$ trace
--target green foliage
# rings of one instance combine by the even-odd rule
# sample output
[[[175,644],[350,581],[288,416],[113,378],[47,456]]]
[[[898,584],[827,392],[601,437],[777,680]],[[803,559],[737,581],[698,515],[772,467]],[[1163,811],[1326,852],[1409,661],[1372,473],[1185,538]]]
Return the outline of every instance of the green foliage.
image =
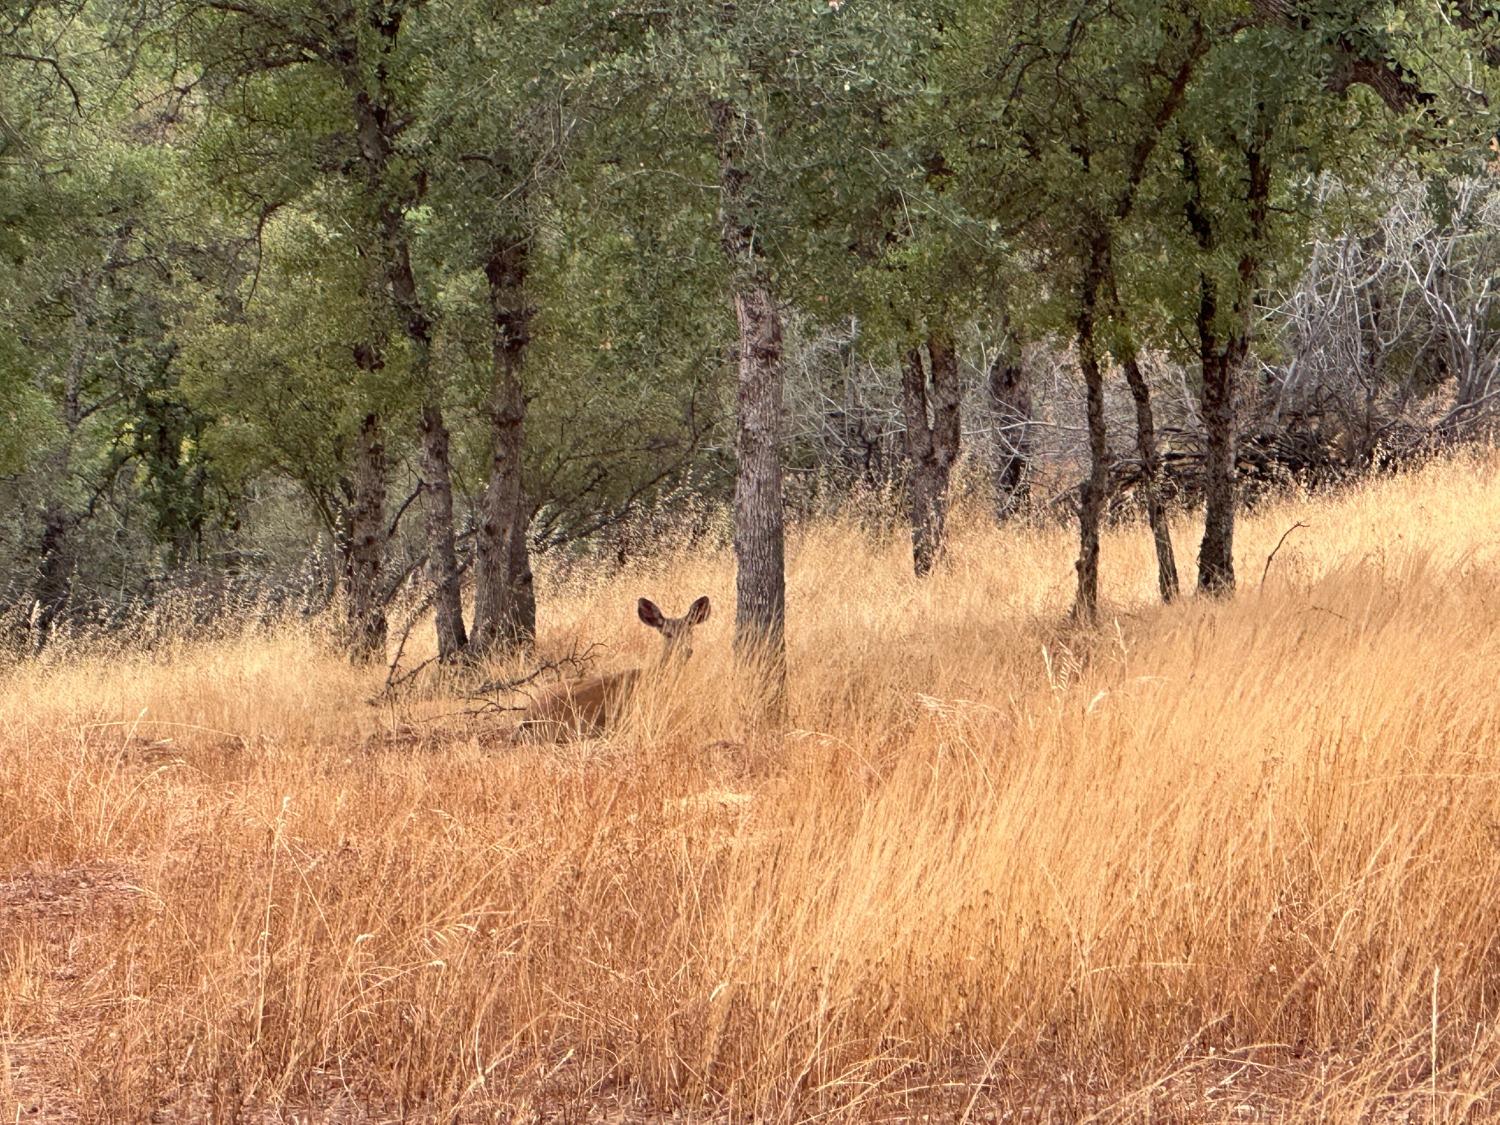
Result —
[[[433,383],[454,427],[460,492],[472,501],[486,474],[496,321],[484,268],[501,248],[525,248],[527,483],[541,540],[562,543],[689,475],[721,497],[727,476],[732,323],[711,103],[729,100],[745,122],[743,218],[768,283],[804,326],[858,323],[860,352],[883,358],[937,328],[1005,318],[1023,337],[1073,331],[1083,275],[1104,241],[1112,284],[1100,342],[1190,352],[1203,278],[1222,290],[1221,315],[1297,275],[1311,237],[1380,212],[1379,184],[1397,164],[1427,175],[1440,214],[1445,180],[1477,166],[1495,126],[1486,99],[1497,22],[1472,6],[1265,0],[1080,0],[804,1],[572,0],[344,0],[313,6],[285,0],[171,0],[159,6],[52,0],[0,16],[0,470],[20,509],[6,525],[11,559],[29,560],[43,513],[63,511],[84,536],[144,528],[159,559],[175,563],[217,530],[226,544],[247,497],[270,481],[295,484],[330,528],[348,499],[352,441],[367,413],[380,413],[394,464],[412,455],[417,362],[386,265],[393,222],[409,242],[421,306],[431,318]],[[1261,220],[1246,203],[1249,151],[1270,170],[1269,209]],[[370,162],[367,107],[388,126],[389,159]],[[1191,152],[1208,239],[1189,220]]]
[[[283,210],[261,230],[260,270],[240,279],[234,295],[243,312],[225,318],[218,293],[205,292],[181,322],[185,392],[197,409],[215,421],[203,436],[204,449],[230,487],[241,486],[265,472],[281,472],[308,491],[326,518],[346,476],[352,438],[364,414],[375,408],[399,414],[412,408],[411,387],[405,373],[405,350],[367,296],[370,267],[346,229],[330,226],[314,215]],[[378,341],[381,367],[373,372],[363,369],[355,356],[360,348],[375,347]]]

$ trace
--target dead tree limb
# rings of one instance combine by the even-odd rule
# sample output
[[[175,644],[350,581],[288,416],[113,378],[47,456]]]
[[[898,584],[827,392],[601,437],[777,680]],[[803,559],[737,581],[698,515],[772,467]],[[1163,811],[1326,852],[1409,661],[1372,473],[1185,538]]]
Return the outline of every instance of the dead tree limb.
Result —
[[[1296,530],[1308,527],[1308,525],[1299,521],[1290,527],[1284,532],[1267,558],[1263,572],[1261,585],[1263,585],[1268,575],[1273,560],[1290,534]]]

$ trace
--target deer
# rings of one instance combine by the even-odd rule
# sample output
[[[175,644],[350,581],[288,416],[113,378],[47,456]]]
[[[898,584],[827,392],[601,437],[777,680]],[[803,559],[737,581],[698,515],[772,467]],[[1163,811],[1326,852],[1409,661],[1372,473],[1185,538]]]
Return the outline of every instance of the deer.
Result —
[[[558,684],[537,697],[524,709],[511,737],[516,740],[557,742],[596,736],[620,721],[645,672],[640,667]],[[658,672],[674,667],[692,655],[691,635],[695,627],[709,619],[710,602],[707,596],[698,597],[681,617],[667,617],[655,603],[643,597],[638,600],[637,613],[643,624],[662,633],[663,649],[653,671]]]

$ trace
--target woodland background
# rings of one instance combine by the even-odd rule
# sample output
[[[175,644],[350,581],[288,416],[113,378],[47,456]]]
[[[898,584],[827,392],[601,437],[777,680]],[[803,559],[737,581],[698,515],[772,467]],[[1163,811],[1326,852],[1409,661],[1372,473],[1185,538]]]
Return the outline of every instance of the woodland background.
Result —
[[[356,659],[385,653],[390,613],[434,608],[442,657],[524,647],[536,630],[531,555],[626,560],[666,532],[724,536],[711,515],[734,503],[739,639],[781,644],[783,503],[793,515],[855,502],[875,520],[909,520],[919,575],[941,555],[952,479],[985,494],[996,518],[1077,516],[1082,530],[1077,609],[1095,611],[1100,521],[1140,511],[1155,531],[1163,596],[1179,588],[1166,511],[1207,504],[1199,586],[1231,589],[1234,510],[1278,480],[1315,485],[1391,465],[1439,444],[1485,438],[1498,394],[1497,181],[1487,167],[1500,19],[1478,1],[1368,4],[1342,0],[730,3],[436,0],[35,0],[0,14],[0,600],[14,652],[42,652],[57,630],[114,629],[166,611],[195,620],[271,606],[339,610]]]

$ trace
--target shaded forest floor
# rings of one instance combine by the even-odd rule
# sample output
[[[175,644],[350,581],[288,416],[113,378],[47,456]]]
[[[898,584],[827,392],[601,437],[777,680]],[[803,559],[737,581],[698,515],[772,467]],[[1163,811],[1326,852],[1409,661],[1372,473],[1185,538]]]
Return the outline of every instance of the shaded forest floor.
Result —
[[[716,604],[687,667],[643,696],[629,722],[603,739],[562,747],[507,745],[504,715],[477,713],[457,680],[374,705],[384,672],[350,669],[316,626],[292,625],[153,650],[85,653],[7,671],[0,712],[0,1121],[940,1120],[1007,1121],[1492,1120],[1500,1107],[1500,462],[1466,458],[1330,496],[1269,502],[1245,518],[1238,539],[1239,597],[1159,607],[1145,530],[1120,527],[1104,543],[1106,625],[1090,632],[1066,624],[1075,542],[1069,529],[998,529],[960,512],[950,559],[930,581],[911,578],[905,538],[834,517],[800,531],[789,558],[792,731],[773,745],[748,731],[730,661],[733,563],[723,550],[672,551],[616,574],[540,575],[546,654],[603,644],[602,669],[650,662],[658,641],[633,618],[640,594],[677,613],[703,592]],[[1184,518],[1176,539],[1189,582],[1197,528]]]

